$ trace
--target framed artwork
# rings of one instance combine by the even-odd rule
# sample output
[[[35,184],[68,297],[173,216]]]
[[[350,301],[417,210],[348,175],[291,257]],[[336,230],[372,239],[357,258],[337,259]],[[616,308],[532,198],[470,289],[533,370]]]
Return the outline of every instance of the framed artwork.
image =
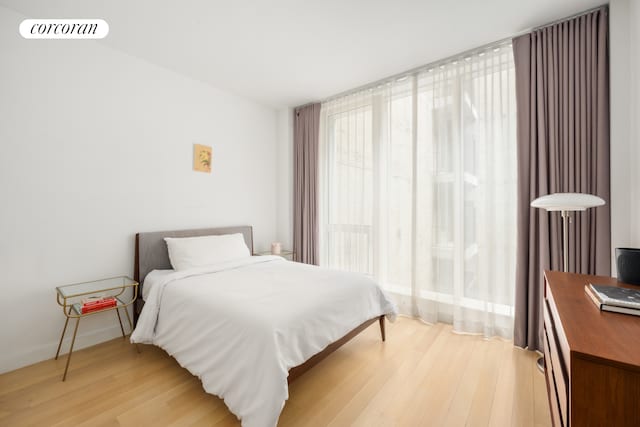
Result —
[[[212,147],[198,144],[194,144],[193,165],[193,170],[196,171],[209,173],[211,172],[212,154]]]

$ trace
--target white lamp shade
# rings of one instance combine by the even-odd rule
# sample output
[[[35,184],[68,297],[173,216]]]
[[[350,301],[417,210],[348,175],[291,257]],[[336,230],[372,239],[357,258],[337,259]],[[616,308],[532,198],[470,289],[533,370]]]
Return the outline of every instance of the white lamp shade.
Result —
[[[583,211],[589,208],[605,205],[605,201],[601,198],[593,195],[581,193],[555,193],[539,197],[531,202],[531,206],[549,211]]]

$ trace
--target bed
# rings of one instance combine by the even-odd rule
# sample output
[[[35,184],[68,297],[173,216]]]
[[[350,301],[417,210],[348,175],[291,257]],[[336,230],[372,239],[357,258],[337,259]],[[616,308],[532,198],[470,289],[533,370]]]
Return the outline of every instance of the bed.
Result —
[[[394,320],[396,308],[375,283],[363,276],[288,261],[276,256],[253,256],[191,270],[173,271],[164,238],[177,238],[241,234],[249,251],[253,254],[253,236],[251,226],[141,233],[136,235],[134,275],[141,287],[134,311],[136,326],[131,338],[134,343],[153,344],[162,348],[193,374],[199,377],[205,390],[222,398],[227,406],[241,421],[244,427],[266,427],[275,426],[288,395],[288,384],[373,323],[379,322],[382,341],[385,341],[385,317]]]

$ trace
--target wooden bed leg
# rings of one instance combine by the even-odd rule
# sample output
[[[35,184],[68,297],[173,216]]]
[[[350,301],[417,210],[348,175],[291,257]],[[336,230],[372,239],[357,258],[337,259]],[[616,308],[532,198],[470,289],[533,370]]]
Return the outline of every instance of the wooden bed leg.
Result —
[[[382,314],[379,318],[379,322],[381,335],[382,340],[384,343],[386,339],[385,330],[385,316],[383,315]]]

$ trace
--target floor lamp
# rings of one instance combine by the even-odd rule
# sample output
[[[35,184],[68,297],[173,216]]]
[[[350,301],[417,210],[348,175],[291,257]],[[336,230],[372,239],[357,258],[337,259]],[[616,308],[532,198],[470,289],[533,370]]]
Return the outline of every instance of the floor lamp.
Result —
[[[605,201],[601,198],[593,195],[581,193],[554,193],[537,198],[530,203],[532,207],[543,209],[549,212],[557,211],[561,212],[562,223],[563,245],[562,253],[563,259],[563,271],[568,273],[568,224],[570,220],[570,212],[579,211],[584,211],[589,208],[605,205]],[[540,357],[537,362],[538,368],[544,372],[544,358]]]

